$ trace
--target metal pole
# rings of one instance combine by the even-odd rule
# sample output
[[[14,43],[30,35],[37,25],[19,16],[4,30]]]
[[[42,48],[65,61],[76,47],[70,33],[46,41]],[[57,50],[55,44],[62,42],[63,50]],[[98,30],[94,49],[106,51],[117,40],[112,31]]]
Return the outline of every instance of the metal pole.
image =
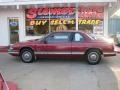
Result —
[[[78,4],[76,2],[76,31],[78,31]]]
[[[51,27],[50,16],[50,7],[49,9],[49,33],[51,33]]]

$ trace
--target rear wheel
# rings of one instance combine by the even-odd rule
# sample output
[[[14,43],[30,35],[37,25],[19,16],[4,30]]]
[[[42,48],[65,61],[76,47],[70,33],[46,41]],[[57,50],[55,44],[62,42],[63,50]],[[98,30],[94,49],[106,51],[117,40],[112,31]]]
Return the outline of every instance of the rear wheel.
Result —
[[[35,61],[35,59],[34,52],[32,50],[28,49],[23,49],[22,51],[21,49],[20,56],[21,60],[25,63],[30,63],[34,61]]]
[[[99,50],[89,50],[86,54],[86,56],[85,56],[88,63],[92,65],[96,65],[96,64],[100,63],[102,55],[101,57],[101,54]]]

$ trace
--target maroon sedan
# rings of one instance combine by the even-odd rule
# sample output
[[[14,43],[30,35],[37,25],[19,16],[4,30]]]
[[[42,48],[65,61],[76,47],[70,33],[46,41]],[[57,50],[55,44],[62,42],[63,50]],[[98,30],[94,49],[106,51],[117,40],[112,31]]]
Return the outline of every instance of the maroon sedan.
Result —
[[[89,64],[97,64],[101,61],[101,57],[104,56],[114,56],[117,54],[114,52],[114,48],[113,43],[109,43],[103,40],[97,40],[93,38],[87,34],[82,32],[74,31],[66,31],[62,32],[54,32],[40,39],[32,40],[31,40],[24,42],[17,43],[9,47],[11,48],[8,51],[8,53],[14,56],[20,56],[21,60],[26,63],[29,63],[34,61],[38,58],[74,58],[84,56],[86,60]]]

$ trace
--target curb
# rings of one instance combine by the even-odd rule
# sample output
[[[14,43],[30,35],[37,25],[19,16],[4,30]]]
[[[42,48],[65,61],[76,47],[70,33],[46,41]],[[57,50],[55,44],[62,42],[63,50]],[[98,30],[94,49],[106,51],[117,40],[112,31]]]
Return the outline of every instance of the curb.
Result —
[[[0,53],[5,52],[7,52],[9,47],[10,46],[0,46]]]
[[[8,52],[8,48],[7,50],[0,50],[0,53],[4,52],[7,53]]]

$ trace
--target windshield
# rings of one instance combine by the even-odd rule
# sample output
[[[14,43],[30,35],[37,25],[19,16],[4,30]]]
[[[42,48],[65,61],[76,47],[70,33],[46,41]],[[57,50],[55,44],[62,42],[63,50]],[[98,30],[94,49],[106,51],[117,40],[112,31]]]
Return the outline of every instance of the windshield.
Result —
[[[91,34],[87,34],[88,37],[93,40],[96,40],[96,37],[95,36]]]
[[[41,41],[50,34],[46,34],[41,37],[41,38],[35,40],[37,41]]]

